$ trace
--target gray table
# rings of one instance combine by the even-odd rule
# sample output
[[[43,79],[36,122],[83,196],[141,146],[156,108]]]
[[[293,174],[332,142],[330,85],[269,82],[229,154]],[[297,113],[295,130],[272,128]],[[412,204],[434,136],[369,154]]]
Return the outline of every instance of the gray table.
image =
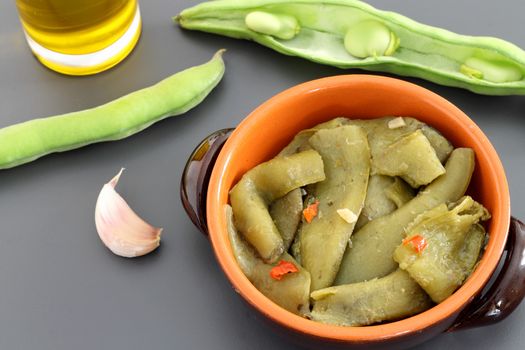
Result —
[[[346,72],[318,65],[296,58],[286,57],[252,43],[195,32],[184,32],[172,24],[170,17],[197,1],[141,0],[144,28],[141,40],[131,56],[114,69],[94,76],[78,78],[60,75],[46,69],[32,57],[22,35],[13,0],[0,1],[0,127],[33,118],[91,107],[153,83],[175,72],[208,59],[217,48],[226,47],[227,73],[219,88],[200,106],[183,116],[166,120],[124,141],[95,145],[67,153],[53,155],[21,167],[0,172],[0,349],[206,349],[296,349],[259,322],[231,288],[217,265],[207,240],[198,233],[184,213],[179,200],[180,175],[188,155],[200,139],[216,129],[234,126],[255,107],[276,93],[303,81]],[[525,219],[525,187],[521,182],[525,167],[525,97],[487,97],[414,79],[407,79],[435,91],[456,104],[476,121],[495,145],[506,168],[512,195],[513,215]],[[423,22],[463,33],[498,36],[524,47],[523,25],[524,1],[518,0],[480,1],[370,0],[376,7],[397,11]],[[118,189],[137,212],[153,224],[165,227],[161,248],[147,257],[130,260],[117,257],[104,248],[95,231],[93,216],[98,190],[123,166],[127,168]],[[417,349],[522,349],[524,341],[525,306],[521,305],[511,317],[496,326],[443,335],[423,345]]]

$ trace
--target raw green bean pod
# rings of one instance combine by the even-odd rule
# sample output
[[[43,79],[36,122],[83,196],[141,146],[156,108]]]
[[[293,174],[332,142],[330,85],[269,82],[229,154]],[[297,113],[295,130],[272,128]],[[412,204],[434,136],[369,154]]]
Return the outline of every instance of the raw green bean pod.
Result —
[[[221,50],[207,63],[187,69],[173,75],[150,87],[133,92],[120,98],[95,108],[61,115],[27,121],[0,129],[0,169],[11,168],[34,160],[50,153],[66,151],[97,142],[110,141],[122,139],[141,131],[154,123],[167,117],[182,114],[199,104],[221,80],[225,69]]]
[[[286,55],[297,56],[316,62],[343,68],[357,68],[422,78],[439,84],[464,88],[477,93],[492,95],[525,94],[525,52],[514,44],[497,38],[461,35],[443,29],[422,24],[396,13],[379,10],[363,2],[356,0],[221,0],[202,3],[181,12],[175,19],[183,28],[214,33],[236,38],[252,40]]]

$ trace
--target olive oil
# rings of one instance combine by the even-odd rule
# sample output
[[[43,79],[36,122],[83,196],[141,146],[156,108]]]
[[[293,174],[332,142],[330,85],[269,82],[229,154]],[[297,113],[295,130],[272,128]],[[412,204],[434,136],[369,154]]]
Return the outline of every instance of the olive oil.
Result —
[[[137,0],[16,0],[17,6],[22,24],[30,47],[39,60],[45,65],[62,73],[79,75],[90,74],[109,68],[125,58],[135,45],[139,37],[141,25]]]

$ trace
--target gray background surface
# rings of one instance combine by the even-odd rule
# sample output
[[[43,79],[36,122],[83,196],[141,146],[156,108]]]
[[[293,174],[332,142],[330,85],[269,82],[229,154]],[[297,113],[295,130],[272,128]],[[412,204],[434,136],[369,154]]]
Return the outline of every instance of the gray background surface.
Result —
[[[184,213],[179,200],[180,175],[189,154],[202,138],[215,130],[236,125],[255,107],[276,93],[304,81],[348,72],[281,55],[252,43],[195,32],[184,32],[172,24],[170,17],[198,1],[141,0],[144,29],[138,46],[126,60],[110,71],[90,77],[68,77],[47,70],[32,57],[24,40],[13,0],[0,2],[0,127],[34,118],[92,107],[153,83],[177,71],[208,60],[218,48],[229,48],[225,56],[227,68],[224,80],[203,104],[183,116],[165,120],[139,134],[122,141],[95,145],[62,154],[56,154],[17,168],[0,172],[0,349],[232,349],[292,349],[296,347],[259,322],[231,288],[217,265],[207,240],[198,233]],[[525,219],[525,186],[521,183],[525,169],[525,97],[487,97],[414,79],[407,79],[435,91],[457,105],[479,124],[494,144],[506,168],[512,195],[513,215]],[[419,21],[467,34],[499,36],[524,48],[523,19],[525,4],[522,0],[481,1],[477,0],[369,0],[371,4],[383,9],[400,12]],[[127,168],[118,189],[134,209],[150,222],[165,228],[161,248],[147,257],[130,260],[114,256],[99,242],[93,219],[95,202],[100,188],[123,166]],[[492,327],[441,335],[417,349],[522,349],[525,342],[525,305],[521,305],[507,320]]]

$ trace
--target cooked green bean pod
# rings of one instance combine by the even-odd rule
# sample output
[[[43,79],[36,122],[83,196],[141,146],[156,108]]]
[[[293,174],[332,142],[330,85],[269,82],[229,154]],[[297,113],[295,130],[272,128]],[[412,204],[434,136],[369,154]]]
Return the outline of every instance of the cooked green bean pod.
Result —
[[[270,273],[273,266],[264,263],[253,249],[239,234],[234,224],[231,206],[225,205],[225,213],[227,221],[227,228],[230,241],[234,255],[242,271],[254,286],[266,296],[280,306],[296,314],[303,315],[309,312],[310,274],[298,264],[292,257],[285,253],[280,257],[283,260],[292,262],[298,267],[299,271],[288,275],[279,281],[271,278]]]
[[[292,191],[285,196],[275,200],[271,207],[271,215],[276,225],[282,236],[285,250],[287,250],[294,239],[297,230],[300,222],[302,207],[302,202],[301,189],[298,188]],[[334,128],[343,125],[343,118],[336,118],[329,121],[317,125],[310,129],[299,132],[289,144],[279,152],[278,156],[287,156],[310,149],[308,141],[313,134],[318,130],[326,128]],[[300,255],[298,245],[296,245],[296,259],[300,260]]]
[[[298,261],[298,263],[302,265],[301,250],[301,232],[300,227],[299,225],[299,229],[295,236],[294,240],[290,248],[290,252],[293,257]]]
[[[288,192],[289,193],[273,202],[270,207],[270,214],[283,240],[284,251],[287,251],[293,241],[301,220],[301,215],[303,208],[303,202],[300,188]]]
[[[312,293],[313,305],[311,316],[313,320],[329,324],[344,326],[362,326],[384,321],[393,321],[419,313],[431,307],[432,302],[424,291],[405,271],[399,269],[385,277],[364,282],[342,285],[319,290]]]
[[[438,158],[443,165],[448,158],[453,149],[452,144],[442,135],[435,129],[425,124],[424,124],[419,128],[427,138],[435,151]]]
[[[465,238],[465,241],[458,253],[456,254],[459,264],[468,278],[473,271],[482,255],[486,240],[488,237],[484,227],[479,223],[472,226]],[[486,220],[486,217],[482,217],[481,220]]]
[[[370,175],[365,203],[354,230],[357,231],[371,221],[375,219],[389,214],[414,198],[414,189],[397,177],[391,177],[380,175]]]
[[[456,201],[463,196],[469,184],[475,165],[474,152],[467,148],[457,148],[451,154],[445,166],[446,173],[419,192],[417,196],[400,208],[388,215],[375,219],[363,227],[352,236],[352,247],[346,250],[335,284],[339,285],[364,281],[385,276],[397,268],[397,264],[392,258],[392,254],[404,237],[405,228],[420,214],[440,204]]]
[[[258,165],[246,173],[230,192],[230,199],[234,214],[236,227],[257,251],[265,262],[274,262],[284,253],[284,246],[282,237],[269,213],[269,205],[276,199],[282,197],[291,191],[305,185],[325,180],[323,161],[317,152],[311,150],[283,157],[277,157],[267,162]]]
[[[338,117],[322,123],[318,124],[311,128],[300,131],[286,147],[278,154],[279,156],[288,155],[301,151],[305,150],[310,147],[308,141],[312,135],[319,130],[324,129],[330,129],[349,124],[347,118]]]
[[[387,189],[391,187],[395,180],[391,177],[380,175],[371,175],[368,184],[366,197],[363,208],[355,227],[355,230],[358,230],[370,221],[374,219],[388,214],[392,212],[396,209],[396,204],[387,197]]]
[[[449,210],[446,204],[442,204],[423,214],[407,227],[407,236],[396,249],[393,256],[395,261],[399,263],[400,268],[407,271],[412,278],[427,292],[434,302],[440,303],[454,292],[470,274],[478,258],[485,235],[482,227],[476,224],[482,220],[487,220],[490,216],[483,206],[467,196],[461,200]]]
[[[317,131],[323,129],[331,129],[346,125],[355,125],[363,128],[367,133],[372,160],[372,174],[378,173],[375,160],[388,146],[402,138],[416,131],[420,130],[430,143],[441,163],[445,162],[453,149],[449,141],[436,130],[414,118],[406,117],[400,118],[386,117],[371,119],[351,119],[343,117],[338,117],[316,125],[312,128],[300,131],[294,138],[278,155],[289,155],[308,148],[308,139]],[[404,125],[397,127],[392,127],[391,122],[395,119],[402,119]]]
[[[134,92],[101,106],[91,109],[51,117],[32,120],[0,129],[0,169],[11,168],[34,160],[45,155],[55,152],[62,152],[98,142],[118,140],[134,134],[167,117],[182,114],[200,103],[220,81],[224,73],[224,65],[220,50],[212,60],[199,66],[193,67],[173,75],[150,87]]]
[[[420,186],[428,184],[441,175],[446,172],[429,141],[420,129],[410,134],[391,144],[378,155],[374,159],[377,171],[380,174],[390,176],[399,176],[414,188],[419,188]]]
[[[320,123],[309,129],[303,130],[298,133],[288,145],[279,152],[278,156],[287,156],[299,152],[311,149],[311,147],[308,142],[311,136],[317,131],[323,129],[329,129],[338,127],[347,124],[347,118],[335,118],[326,122]],[[297,231],[293,239],[293,243],[291,247],[291,252],[294,258],[301,264],[299,231]],[[302,189],[295,189],[286,196],[278,199],[272,204],[272,207],[282,207],[288,204],[280,202],[288,202],[292,196],[296,198],[300,195]],[[276,210],[272,215],[280,232],[279,223],[282,219],[275,217],[280,217],[280,215]],[[287,233],[281,232],[285,247],[288,247],[287,242]],[[285,220],[290,221],[291,217]],[[295,201],[294,206],[297,205]]]
[[[420,130],[427,138],[439,159],[443,164],[452,152],[453,148],[449,141],[438,132],[432,128],[414,118],[406,117],[402,117],[403,125],[399,127],[391,127],[391,123],[398,118],[386,117],[368,120],[366,119],[355,119],[337,118],[342,120],[339,122],[349,125],[356,125],[362,127],[367,133],[372,159],[372,174],[379,174],[378,165],[376,160],[380,158],[385,149],[400,139],[407,136],[416,131]]]
[[[331,286],[337,273],[342,257],[363,205],[365,199],[370,169],[370,154],[366,134],[361,127],[353,126],[342,126],[334,129],[323,129],[318,131],[310,138],[309,143],[321,156],[325,165],[326,180],[315,184],[312,194],[319,202],[317,216],[310,222],[303,222],[300,234],[301,264],[311,273],[312,281],[312,291]],[[346,219],[339,213],[340,209],[356,216],[354,221]]]
[[[415,191],[411,187],[398,177],[395,177],[392,185],[385,189],[385,194],[387,198],[394,202],[397,208],[399,208],[414,198],[415,194],[414,193]]]
[[[459,35],[446,30],[419,23],[399,14],[379,10],[359,0],[220,0],[202,3],[181,12],[175,19],[184,28],[209,32],[242,39],[253,40],[286,55],[298,56],[319,63],[345,68],[356,68],[394,73],[400,75],[418,77],[440,84],[468,89],[477,93],[493,95],[525,94],[525,52],[509,42],[496,38]]]

